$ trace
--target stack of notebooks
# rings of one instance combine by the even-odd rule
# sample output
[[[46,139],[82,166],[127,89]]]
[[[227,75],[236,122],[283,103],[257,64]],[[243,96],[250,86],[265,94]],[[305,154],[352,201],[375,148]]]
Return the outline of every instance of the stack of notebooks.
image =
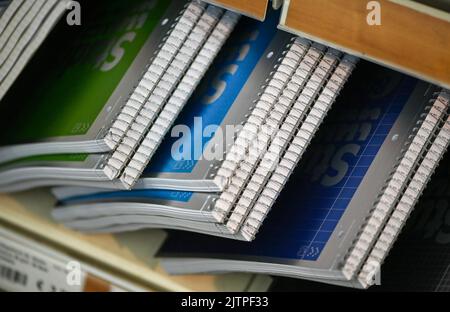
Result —
[[[29,111],[17,118],[12,117],[5,121],[20,129],[13,135],[5,135],[4,139],[8,144],[0,150],[0,158],[3,162],[0,178],[0,189],[5,192],[46,185],[79,185],[83,187],[63,187],[53,190],[62,205],[54,213],[55,219],[73,228],[88,231],[120,231],[138,226],[177,228],[252,241],[257,229],[253,227],[253,212],[260,211],[268,212],[276,198],[269,204],[266,192],[270,189],[275,194],[281,190],[355,66],[357,59],[333,49],[277,30],[278,12],[270,12],[264,23],[244,18],[238,23],[238,15],[198,1],[184,3],[175,1],[170,5],[166,2],[142,2],[137,7],[114,4],[105,15],[105,21],[96,19],[82,31],[77,31],[66,45],[76,52],[73,57],[63,57],[64,66],[58,66],[40,86],[30,85],[30,80],[43,64],[59,61],[52,48],[55,40],[67,35],[67,27],[61,27],[36,56],[21,80],[2,103],[5,110],[13,110],[12,102],[20,98]],[[98,51],[96,40],[107,40],[112,36],[112,50]],[[27,122],[44,113],[58,118],[43,119],[39,126]],[[118,12],[124,14],[128,23],[124,34],[124,21],[107,17]],[[155,51],[147,66],[139,59],[149,55],[147,48]],[[45,142],[10,144],[15,140],[22,143],[25,138],[34,138]],[[142,47],[130,48],[122,42],[141,43]],[[33,96],[18,93],[26,85]],[[82,140],[80,133],[93,136],[94,140]],[[129,50],[135,51],[136,58],[123,56]],[[131,187],[132,191],[109,191]],[[119,23],[119,29],[107,23]],[[81,54],[73,46],[83,47]],[[167,15],[174,21],[171,27]],[[172,128],[175,118],[179,123]]]
[[[239,19],[239,15],[198,1],[135,1],[131,4],[116,0],[112,1],[83,2],[83,22],[81,26],[68,26],[65,21],[61,22],[27,66],[26,70],[1,102],[0,109],[5,120],[3,126],[18,129],[13,133],[9,132],[1,136],[0,161],[2,165],[0,189],[4,191],[18,190],[40,185],[69,184],[82,184],[97,181],[107,181],[120,174],[129,162],[131,166],[145,154],[149,158],[201,79]]]
[[[48,35],[54,26],[63,15],[70,2],[69,0],[13,0],[9,1],[0,1],[0,101],[5,95],[5,94],[17,78],[33,55]]]
[[[130,191],[100,190],[89,187],[62,187],[54,189],[54,193],[60,201],[60,206],[54,212],[55,219],[74,229],[86,231],[104,232],[129,230],[144,227],[161,227],[186,230],[244,240],[252,240],[262,220],[255,224],[253,220],[255,213],[267,213],[292,172],[350,74],[357,60],[353,57],[297,37],[276,30],[278,15],[272,13],[264,23],[245,19],[237,26],[239,31],[225,45],[213,66],[180,115],[170,134],[159,148],[157,153]],[[119,182],[134,181],[140,162],[135,164],[132,159],[119,180],[100,184],[112,188]],[[132,156],[148,163],[149,158],[138,152]]]
[[[84,23],[77,31],[61,22],[47,39],[0,103],[2,124],[15,130],[0,135],[0,192],[17,191],[40,186],[52,186],[59,203],[53,213],[53,218],[71,228],[87,232],[116,232],[150,228],[183,230],[202,234],[173,233],[160,254],[168,270],[174,273],[221,271],[250,271],[298,277],[357,287],[369,286],[443,154],[450,142],[449,92],[440,88],[300,37],[278,30],[279,13],[269,11],[263,23],[199,1],[135,1],[132,5],[119,0],[103,5],[102,1],[82,3],[90,6]],[[61,49],[71,52],[61,56]]]
[[[255,204],[241,231],[260,229],[256,238],[252,243],[240,242],[196,234],[173,232],[160,252],[165,268],[172,273],[189,273],[238,271],[266,273],[294,277],[347,286],[365,288],[373,284],[381,265],[391,248],[438,163],[448,146],[450,139],[450,124],[449,115],[450,93],[429,84],[375,65],[361,62],[321,128],[318,134],[279,197],[264,225],[259,228],[260,223],[266,216],[266,211]]]

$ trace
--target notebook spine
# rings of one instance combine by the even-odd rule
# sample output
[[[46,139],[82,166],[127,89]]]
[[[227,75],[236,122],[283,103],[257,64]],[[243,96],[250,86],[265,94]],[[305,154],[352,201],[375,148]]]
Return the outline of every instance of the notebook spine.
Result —
[[[191,66],[186,72],[177,88],[174,92],[166,105],[162,110],[124,171],[120,179],[126,188],[130,188],[135,184],[147,165],[150,161],[159,145],[199,83],[201,79],[205,74],[226,40],[231,33],[238,21],[240,16],[233,12],[227,11],[222,17],[208,38],[193,62]]]
[[[446,151],[450,142],[450,114],[447,112],[443,117],[442,123],[436,130],[435,137],[433,143],[426,149],[426,153],[414,174],[409,181],[407,189],[406,189],[380,235],[363,266],[358,276],[359,282],[365,287],[371,286],[374,282],[373,275],[380,267],[393,245],[411,213],[415,205],[422,194],[428,182]],[[438,96],[438,101],[450,102],[450,92],[444,91]]]
[[[259,98],[256,102],[254,107],[250,115],[227,154],[225,159],[218,171],[214,180],[216,184],[223,188],[229,183],[229,180],[238,166],[239,162],[243,158],[248,147],[256,135],[258,130],[268,115],[275,101],[278,99],[293,73],[297,64],[293,64],[292,61],[302,56],[303,52],[297,50],[298,47],[293,42],[288,45],[283,53],[284,57],[279,60],[279,63],[270,74],[269,80],[262,93],[258,94]]]
[[[116,118],[109,130],[105,138],[106,142],[112,149],[116,148],[131,125],[131,121],[136,117],[144,104],[160,79],[164,70],[166,69],[173,55],[173,49],[177,50],[194,25],[204,8],[198,2],[191,2],[185,6],[173,23],[158,48],[150,62],[140,81],[133,91],[123,108]]]
[[[262,132],[259,139],[265,133],[260,131],[272,115],[272,124],[275,126],[280,123],[283,112],[279,112],[273,115],[276,110],[279,103],[279,99],[291,93],[296,94],[296,88],[290,83],[302,61],[304,65],[302,68],[305,79],[311,74],[309,73],[321,57],[324,49],[322,45],[314,45],[310,48],[311,42],[297,37],[287,48],[275,69],[246,122],[237,137],[234,143],[231,147],[219,169],[214,180],[223,190],[219,199],[215,202],[213,213],[218,222],[223,222],[232,208],[237,197],[240,193],[245,185],[245,179],[251,174],[253,166],[257,160],[258,156],[258,146],[255,145],[252,152],[252,145],[258,137],[258,133]],[[266,132],[270,132],[266,136],[266,141],[270,140],[270,133],[273,128],[266,127]],[[286,105],[279,106],[284,110],[291,105],[292,97]]]
[[[247,240],[253,240],[260,227],[290,176],[300,160],[303,154],[329,110],[351,74],[359,59],[349,55],[344,55],[340,62],[337,63],[331,76],[326,79],[326,82],[318,93],[309,112],[299,127],[293,127],[294,132],[281,134],[279,141],[281,144],[274,149],[284,152],[274,156],[270,150],[267,159],[269,164],[273,166],[273,161],[276,160],[276,164],[270,174],[266,177],[266,181],[262,190],[248,216],[245,220],[242,218],[243,225],[240,230],[242,236]]]
[[[199,19],[181,47],[178,51],[166,70],[162,73],[162,77],[153,90],[143,108],[136,119],[131,125],[124,138],[110,158],[105,168],[105,173],[112,179],[119,177],[125,168],[130,167],[129,164],[134,156],[136,151],[144,140],[149,131],[169,100],[180,93],[182,97],[191,92],[190,87],[179,83],[183,76],[188,72],[189,68],[195,65],[194,61],[198,55],[203,45],[223,14],[223,10],[213,6],[208,6]],[[202,77],[195,77],[199,79]]]
[[[410,141],[406,143],[406,148],[388,178],[377,199],[374,203],[374,207],[365,222],[361,227],[356,239],[345,258],[342,268],[342,272],[347,279],[352,279],[360,269],[379,236],[382,229],[395,208],[408,185],[408,181],[412,178],[414,171],[427,151],[427,147],[430,143],[440,124],[445,117],[449,103],[442,96],[438,96],[436,99],[432,100],[432,106],[425,109],[428,110],[423,120],[419,120],[420,127],[413,130],[413,134],[410,137]]]
[[[196,1],[190,3],[180,17],[173,26],[172,30],[163,45],[154,62],[150,65],[149,69],[142,80],[143,88],[140,89],[141,93],[137,92],[132,95],[128,103],[133,110],[131,117],[126,117],[126,120],[117,119],[118,127],[114,128],[119,130],[114,152],[108,160],[104,169],[104,174],[112,180],[118,177],[127,163],[129,159],[141,141],[146,131],[157,113],[174,86],[178,82],[181,71],[185,64],[190,61],[194,52],[188,44],[192,42],[192,37],[198,37],[194,31],[197,27],[199,21],[205,14],[205,4]]]
[[[298,88],[299,95],[294,104],[284,117],[280,121],[276,128],[269,123],[271,129],[271,133],[264,133],[264,130],[260,131],[256,140],[256,145],[259,145],[260,138],[259,134],[267,135],[273,138],[269,145],[263,147],[263,150],[255,150],[255,152],[262,155],[255,165],[251,173],[251,178],[240,195],[227,222],[227,227],[232,233],[236,233],[262,191],[268,178],[275,168],[276,164],[287,147],[284,143],[283,137],[289,132],[280,130],[288,128],[293,131],[308,115],[315,100],[321,89],[334,70],[339,61],[341,53],[333,49],[329,49],[315,67],[311,69],[311,74],[306,77],[306,83],[303,88]],[[251,149],[249,152],[251,156]]]

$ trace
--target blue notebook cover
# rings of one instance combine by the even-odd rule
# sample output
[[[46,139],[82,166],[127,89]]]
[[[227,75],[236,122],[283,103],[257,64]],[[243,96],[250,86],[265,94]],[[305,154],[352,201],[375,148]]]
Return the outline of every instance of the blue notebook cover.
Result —
[[[321,253],[383,143],[415,88],[419,80],[363,61],[355,71],[312,143],[272,209],[253,242],[242,242],[195,234],[173,231],[160,252],[160,256],[185,256],[219,258],[223,257],[240,259],[247,258],[262,261],[266,258],[275,258],[316,261]]]
[[[277,26],[279,18],[279,12],[271,11],[263,23],[249,18],[244,18],[238,25],[230,42],[227,42],[221,53],[195,93],[191,98],[178,119],[177,124],[187,126],[191,134],[190,141],[182,145],[191,147],[189,154],[191,159],[183,160],[182,150],[177,151],[176,160],[172,155],[172,146],[179,138],[167,136],[143,174],[164,173],[188,173],[193,170],[206,145],[213,136],[206,137],[202,135],[206,127],[213,125],[220,125],[261,58],[265,57],[264,53],[277,32]],[[202,122],[194,122],[197,117],[202,117]]]
[[[450,169],[450,155],[447,151],[445,156],[442,160],[411,215],[408,219],[405,227],[395,243],[395,247],[391,250],[382,267],[381,278],[381,285],[369,289],[369,291],[381,292],[390,291],[435,291],[446,292],[450,291],[450,217]],[[289,278],[278,278],[272,285],[272,290],[279,291],[293,290],[300,291],[341,291],[345,288]]]

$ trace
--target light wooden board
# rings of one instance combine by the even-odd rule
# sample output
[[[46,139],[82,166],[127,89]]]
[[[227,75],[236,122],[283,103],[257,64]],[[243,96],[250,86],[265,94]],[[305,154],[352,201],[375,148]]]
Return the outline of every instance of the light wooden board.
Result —
[[[51,210],[54,205],[54,198],[44,189],[15,194],[15,196],[0,194],[0,227],[3,224],[21,231],[44,243],[49,244],[60,250],[93,266],[97,266],[105,271],[109,271],[144,287],[159,290],[184,291],[188,290],[201,291],[241,291],[246,290],[250,287],[259,291],[266,290],[272,279],[267,276],[248,274],[200,275],[191,275],[171,276],[165,273],[154,256],[166,237],[166,232],[161,230],[146,230],[123,233],[113,235],[109,234],[87,235],[72,231],[52,221],[50,214]]]
[[[367,22],[367,16],[369,12],[366,7],[368,0],[293,0],[286,1],[280,27],[287,30],[317,41],[322,42],[348,52],[407,73],[448,88],[450,87],[450,22],[415,9],[386,0],[380,0],[381,8],[381,26],[370,26]]]
[[[410,8],[420,12],[426,14],[442,19],[446,21],[450,21],[450,10],[448,10],[450,7],[450,1],[446,0],[441,0],[433,1],[431,0],[427,1],[423,1],[423,3],[417,1],[407,0],[388,0],[393,2]],[[445,8],[440,10],[440,7]]]
[[[266,12],[268,5],[269,0],[205,0],[205,1],[219,6],[224,8],[229,9],[254,18],[260,20],[264,20],[265,18]]]

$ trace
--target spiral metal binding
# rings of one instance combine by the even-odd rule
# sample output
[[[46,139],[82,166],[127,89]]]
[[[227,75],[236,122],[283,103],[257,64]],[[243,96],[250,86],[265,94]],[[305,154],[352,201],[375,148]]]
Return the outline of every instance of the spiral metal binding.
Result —
[[[278,196],[295,168],[300,160],[305,150],[331,106],[342,89],[356,64],[358,59],[349,55],[345,55],[337,65],[329,78],[323,88],[319,89],[318,94],[312,107],[298,130],[298,124],[293,124],[285,126],[285,131],[280,131],[280,135],[279,139],[275,141],[273,150],[269,150],[266,158],[269,164],[273,165],[275,160],[281,159],[275,166],[274,170],[264,177],[263,186],[259,191],[261,191],[253,207],[240,230],[243,237],[247,240],[253,240],[261,225]],[[284,150],[284,154],[278,152]],[[282,143],[277,146],[278,142]]]
[[[127,131],[124,137],[119,145],[108,161],[104,171],[110,179],[118,178],[129,162],[135,151],[140,145],[148,131],[174,91],[178,86],[183,75],[191,65],[195,57],[222,15],[223,10],[213,6],[208,6],[185,39],[181,47],[172,59],[168,59],[168,65],[167,69],[160,68],[159,72],[162,76],[153,89],[138,115]],[[180,89],[186,93],[190,90]]]
[[[450,114],[445,114],[443,125],[437,131],[433,143],[431,144],[414,174],[409,181],[408,186],[399,201],[394,211],[390,217],[363,266],[357,278],[363,286],[367,287],[373,284],[373,276],[375,271],[380,267],[406,222],[414,207],[448,147],[450,142]],[[442,92],[439,96],[440,100],[450,101],[450,93]]]
[[[190,67],[185,74],[177,88],[172,95],[154,123],[134,155],[125,169],[120,179],[123,184],[126,188],[131,188],[136,182],[153,156],[154,153],[182,109],[211,64],[213,60],[230,34],[239,19],[239,15],[228,10],[222,17],[208,38]]]
[[[258,161],[253,167],[248,176],[252,175],[250,180],[240,195],[239,199],[233,210],[227,222],[228,229],[234,234],[238,231],[248,212],[253,206],[254,202],[259,196],[263,188],[268,177],[273,170],[282,152],[286,150],[287,139],[283,143],[283,138],[286,138],[286,131],[279,131],[279,125],[269,134],[275,138],[272,141],[266,140],[268,149],[261,152]],[[308,111],[314,102],[321,87],[332,72],[339,61],[340,52],[330,49],[323,57],[318,64],[309,77],[305,77],[306,84],[299,91],[298,97],[292,110],[286,112],[279,124],[283,123],[282,128],[286,128],[293,124],[297,126],[308,115]],[[258,135],[258,139],[266,139]],[[290,129],[294,132],[295,126]]]
[[[218,185],[223,188],[227,185],[236,168],[240,160],[244,157],[245,153],[256,134],[259,128],[266,118],[269,112],[287,84],[295,69],[292,65],[292,61],[302,56],[304,52],[301,50],[301,46],[294,44],[290,44],[285,54],[288,58],[279,65],[274,72],[272,72],[268,83],[243,127],[239,133],[234,143],[227,154],[225,159],[218,171],[214,181]]]
[[[313,44],[306,40],[297,37],[288,50],[272,77],[247,121],[218,171],[214,181],[227,181],[221,194],[214,207],[214,214],[219,222],[223,222],[234,205],[259,161],[261,148],[265,149],[271,141],[275,131],[279,127],[300,93],[309,79],[316,66],[322,57],[325,48],[321,45]],[[274,80],[279,86],[283,80],[283,86],[275,93],[271,86]],[[280,77],[280,73],[289,77]]]
[[[407,143],[407,147],[387,180],[376,201],[370,215],[362,226],[357,238],[346,256],[342,269],[344,275],[348,280],[354,277],[365,261],[388,219],[394,211],[408,186],[408,182],[414,177],[415,170],[420,163],[423,163],[425,153],[427,153],[429,144],[434,138],[436,132],[440,129],[440,125],[447,114],[446,114],[449,104],[448,98],[445,93],[441,93],[434,101],[424,120],[420,122],[420,127],[416,129],[411,142]]]
[[[163,39],[157,50],[155,55],[140,81],[113,123],[105,136],[105,140],[109,147],[115,150],[131,126],[131,122],[135,120],[144,105],[153,91],[160,81],[164,72],[165,72],[176,55],[173,51],[178,51],[185,42],[189,34],[200,17],[204,10],[205,5],[197,1],[190,2],[175,20],[167,34]],[[106,170],[107,175],[112,177],[115,174]]]

